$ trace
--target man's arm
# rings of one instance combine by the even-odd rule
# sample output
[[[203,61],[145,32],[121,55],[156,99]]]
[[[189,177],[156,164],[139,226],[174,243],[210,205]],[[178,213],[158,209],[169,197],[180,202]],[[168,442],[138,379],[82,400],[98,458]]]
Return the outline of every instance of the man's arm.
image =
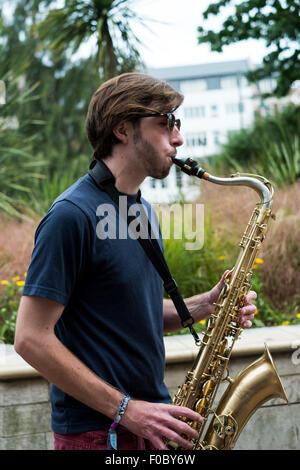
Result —
[[[116,412],[123,395],[122,393],[102,381],[63,345],[54,334],[54,326],[63,312],[64,306],[56,301],[34,296],[22,296],[16,323],[15,346],[16,352],[38,371],[51,383],[55,384],[65,392],[80,401],[112,418]]]
[[[226,271],[217,285],[209,291],[205,293],[196,295],[186,299],[185,302],[190,313],[193,317],[196,323],[212,314],[214,309],[214,304],[217,300],[223,284],[225,275],[229,271]],[[163,303],[164,323],[164,333],[175,331],[182,329],[181,321],[171,299],[164,299]],[[254,291],[250,291],[245,297],[244,305],[240,312],[240,323],[243,328],[250,328],[252,324],[251,320],[253,319],[256,306],[250,302],[256,299],[257,295]]]
[[[55,301],[35,296],[23,296],[21,300],[17,318],[15,340],[15,350],[21,356],[50,382],[54,384],[65,392],[81,402],[113,419],[116,414],[124,394],[101,379],[76,357],[59,341],[54,332],[54,328],[64,309],[63,305]],[[150,440],[157,449],[166,449],[163,438],[177,442],[180,446],[191,448],[190,442],[183,438],[182,433],[196,438],[198,433],[185,423],[177,419],[180,415],[195,421],[201,421],[201,416],[188,408],[180,407],[158,403],[158,404],[131,399],[125,413],[120,423],[136,434]]]

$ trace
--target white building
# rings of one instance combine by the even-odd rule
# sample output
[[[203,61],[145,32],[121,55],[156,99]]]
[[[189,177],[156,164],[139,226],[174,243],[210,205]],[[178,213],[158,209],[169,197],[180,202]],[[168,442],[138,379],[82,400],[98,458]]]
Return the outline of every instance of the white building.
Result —
[[[155,69],[148,69],[147,73],[157,78],[165,80],[184,95],[185,99],[183,103],[176,113],[176,117],[180,118],[182,123],[181,131],[185,142],[183,146],[178,149],[178,158],[184,158],[190,157],[203,160],[217,152],[220,144],[226,141],[228,133],[247,127],[253,122],[255,109],[257,108],[257,89],[245,79],[245,74],[250,68],[249,60],[236,60],[234,61]],[[192,185],[194,179],[180,172],[173,166],[169,175],[166,179],[160,181],[147,178],[142,187],[143,194],[149,201],[160,203],[178,201],[182,194],[185,200],[193,200],[200,189]]]

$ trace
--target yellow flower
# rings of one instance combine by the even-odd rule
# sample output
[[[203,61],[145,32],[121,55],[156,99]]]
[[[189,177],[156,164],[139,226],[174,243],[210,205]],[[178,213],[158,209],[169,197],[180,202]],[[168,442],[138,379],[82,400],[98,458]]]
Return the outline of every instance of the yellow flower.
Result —
[[[223,260],[226,258],[224,257],[226,256],[222,255],[218,257],[218,260]]]
[[[256,309],[256,312],[255,310],[254,315],[257,315],[258,313],[258,309]]]
[[[10,283],[6,280],[2,280],[1,283],[3,285],[7,285]]]
[[[254,264],[252,267],[252,269],[257,269],[258,265],[257,267],[257,264]]]
[[[199,322],[201,325],[205,325],[206,324],[206,320],[201,320]]]
[[[24,275],[25,279],[27,275],[27,272],[25,272]]]
[[[18,281],[17,284],[19,286],[24,286],[25,285],[25,281]]]
[[[256,264],[263,264],[264,262],[264,260],[260,258],[256,258],[255,261]]]
[[[282,326],[285,326],[290,324],[290,321],[286,320],[288,321],[283,321],[282,324]]]
[[[15,276],[14,278],[13,276],[13,281],[19,281],[20,279],[20,277],[19,276]]]
[[[298,313],[296,314],[297,318],[299,318],[300,320],[300,313]]]

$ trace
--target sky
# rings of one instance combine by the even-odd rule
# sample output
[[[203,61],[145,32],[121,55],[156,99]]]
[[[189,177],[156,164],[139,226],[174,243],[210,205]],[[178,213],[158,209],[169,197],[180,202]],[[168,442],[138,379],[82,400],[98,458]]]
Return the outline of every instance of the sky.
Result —
[[[202,13],[212,1],[204,0],[133,0],[134,11],[141,16],[156,21],[146,21],[147,26],[151,31],[140,25],[134,23],[131,28],[144,44],[140,49],[143,59],[147,66],[156,68],[185,65],[191,65],[203,63],[249,58],[255,63],[259,63],[265,54],[266,49],[263,41],[250,40],[227,46],[222,53],[211,52],[208,44],[197,45],[197,26],[202,25]],[[208,24],[212,30],[221,22],[214,15]],[[227,16],[230,11],[227,6],[222,17]]]

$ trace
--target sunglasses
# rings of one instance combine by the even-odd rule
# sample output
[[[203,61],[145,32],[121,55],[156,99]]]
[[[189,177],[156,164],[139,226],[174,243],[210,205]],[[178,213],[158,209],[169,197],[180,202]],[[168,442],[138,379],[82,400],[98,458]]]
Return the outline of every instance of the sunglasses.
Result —
[[[181,122],[180,119],[176,119],[173,113],[147,113],[139,115],[138,114],[138,118],[147,117],[162,116],[167,118],[168,129],[171,133],[176,125],[176,128],[180,131],[181,126]]]

